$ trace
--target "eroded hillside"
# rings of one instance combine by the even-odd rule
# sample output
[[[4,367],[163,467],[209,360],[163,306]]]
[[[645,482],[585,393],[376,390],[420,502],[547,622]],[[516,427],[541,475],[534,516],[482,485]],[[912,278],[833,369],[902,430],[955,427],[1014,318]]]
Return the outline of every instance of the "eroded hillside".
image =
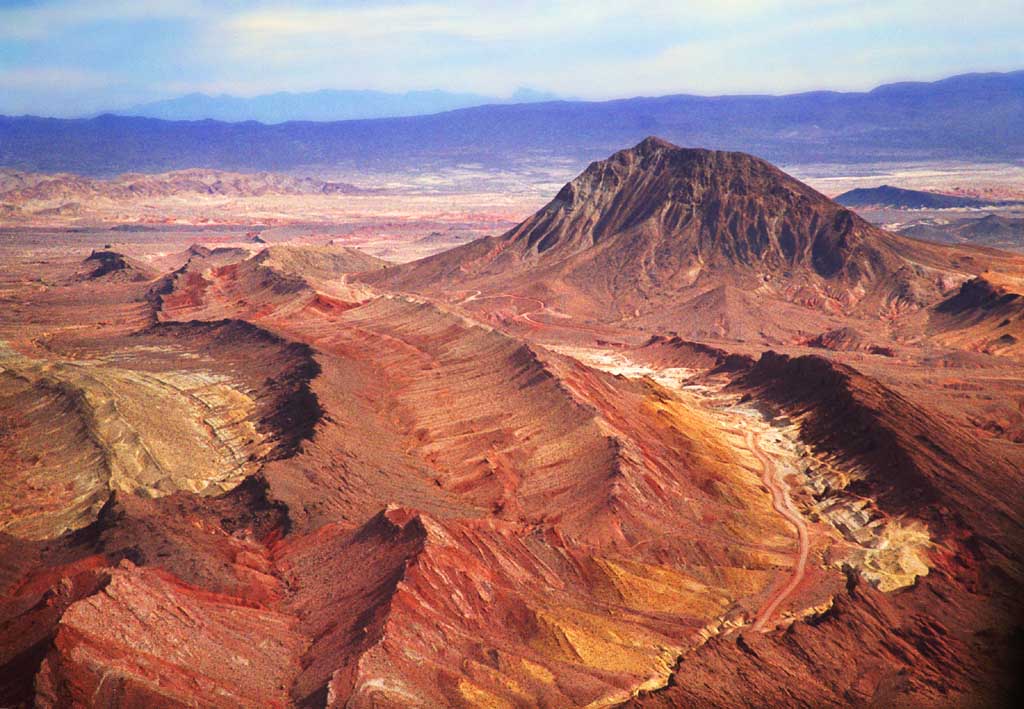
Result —
[[[1015,332],[1014,257],[993,257],[985,280],[970,280],[983,255],[885,235],[779,171],[749,156],[690,151],[649,140],[585,172],[545,209],[507,234],[405,267],[392,267],[352,249],[303,245],[190,249],[151,257],[127,252],[12,254],[0,288],[9,307],[0,312],[0,457],[7,472],[0,497],[0,703],[7,705],[315,706],[908,705],[992,705],[1010,688],[1020,612],[1022,530],[1019,507],[1023,386],[1015,347],[993,347],[993,331]]]

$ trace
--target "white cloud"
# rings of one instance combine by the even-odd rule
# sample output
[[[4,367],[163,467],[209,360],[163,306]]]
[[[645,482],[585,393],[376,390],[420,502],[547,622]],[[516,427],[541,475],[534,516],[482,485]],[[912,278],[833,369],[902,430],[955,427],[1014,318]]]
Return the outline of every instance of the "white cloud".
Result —
[[[104,75],[71,67],[26,67],[0,71],[0,87],[13,90],[31,90],[36,91],[49,88],[64,91],[94,89],[105,86],[109,83]]]
[[[414,36],[422,39],[431,37],[474,42],[496,42],[578,34],[628,11],[621,4],[607,0],[574,0],[570,2],[528,2],[504,5],[471,2],[451,3],[420,2],[408,4],[382,4],[352,7],[312,7],[270,6],[225,17],[224,22],[214,30],[223,37],[254,45],[282,45],[299,39],[313,41],[328,38],[338,42],[393,40]]]
[[[0,37],[22,40],[39,40],[48,38],[66,30],[91,23],[114,22],[126,22],[144,20],[182,18],[199,18],[204,16],[204,5],[198,0],[107,0],[98,2],[86,0],[74,0],[70,2],[53,2],[19,6],[0,7]]]
[[[892,0],[868,3],[861,0],[652,0],[632,4],[614,0],[523,0],[515,5],[484,0],[394,0],[372,1],[282,0],[53,0],[16,7],[0,7],[0,66],[10,70],[5,86],[66,88],[85,85],[121,104],[125,93],[169,95],[197,90],[243,94],[335,88],[416,89],[437,88],[503,95],[522,85],[590,98],[682,92],[775,92],[827,87],[862,88],[895,78],[931,78],[961,70],[1024,66],[1024,19],[1019,0],[973,0],[967,13],[961,0]],[[68,65],[79,59],[90,72],[46,69],[33,74],[26,67],[49,63]],[[119,58],[110,38],[136,37]],[[103,88],[102,75],[118,90]]]

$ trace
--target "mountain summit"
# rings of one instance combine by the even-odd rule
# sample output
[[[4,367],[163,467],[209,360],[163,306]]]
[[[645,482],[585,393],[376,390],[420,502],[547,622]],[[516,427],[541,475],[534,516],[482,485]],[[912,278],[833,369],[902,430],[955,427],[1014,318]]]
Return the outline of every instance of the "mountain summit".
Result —
[[[503,236],[485,239],[376,276],[404,290],[440,293],[474,288],[533,296],[568,312],[597,312],[605,320],[653,315],[660,326],[676,327],[699,307],[707,317],[755,323],[758,310],[780,311],[765,304],[776,301],[801,307],[801,316],[869,308],[874,316],[898,306],[915,308],[934,303],[956,278],[948,257],[923,244],[887,233],[763,160],[743,153],[681,148],[653,136],[592,165],[561,189],[550,203]]]
[[[589,166],[582,174],[563,187],[553,201],[506,236],[520,253],[551,256],[576,254],[585,249],[596,249],[604,259],[611,257],[638,276],[677,281],[685,273],[690,281],[709,267],[732,265],[769,273],[806,265],[821,277],[855,280],[874,274],[887,259],[867,237],[876,229],[863,220],[765,161],[743,153],[681,148],[656,137],[649,137],[635,146]]]

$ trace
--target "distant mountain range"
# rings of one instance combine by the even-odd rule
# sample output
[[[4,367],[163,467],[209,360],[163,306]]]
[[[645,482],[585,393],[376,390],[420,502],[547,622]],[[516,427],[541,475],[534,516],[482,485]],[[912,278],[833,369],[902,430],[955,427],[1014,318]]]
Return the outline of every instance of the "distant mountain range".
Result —
[[[748,152],[782,164],[818,162],[847,163],[943,159],[997,161],[1024,159],[1024,70],[1010,73],[969,74],[929,83],[895,83],[860,93],[815,92],[784,96],[737,96],[709,97],[682,95],[597,102],[565,101],[480,106],[425,116],[334,122],[292,122],[273,125],[209,121],[175,122],[146,118],[110,116],[73,120],[26,117],[0,118],[0,165],[30,171],[108,174],[130,171],[158,172],[193,167],[246,171],[343,167],[360,170],[393,169],[476,163],[494,167],[515,166],[525,160],[567,159],[583,164],[655,133],[677,144]]]
[[[903,225],[898,229],[901,234],[928,241],[975,244],[1010,250],[1024,250],[1024,219],[992,214],[979,218],[970,218],[953,220],[932,218],[919,220]]]
[[[281,92],[251,97],[241,97],[224,94],[214,96],[198,93],[107,112],[114,115],[146,117],[172,121],[213,120],[232,122],[254,121],[271,124],[293,121],[335,121],[423,115],[488,104],[507,104],[557,100],[559,96],[522,87],[506,98],[469,93],[457,93],[435,90],[394,93],[366,90],[325,90],[301,93]]]
[[[858,188],[843,193],[835,197],[835,201],[848,207],[883,207],[903,209],[935,209],[976,208],[1017,204],[1017,202],[1003,200],[999,201],[985,200],[969,197],[932,192],[899,188],[888,185],[883,185],[875,188]]]

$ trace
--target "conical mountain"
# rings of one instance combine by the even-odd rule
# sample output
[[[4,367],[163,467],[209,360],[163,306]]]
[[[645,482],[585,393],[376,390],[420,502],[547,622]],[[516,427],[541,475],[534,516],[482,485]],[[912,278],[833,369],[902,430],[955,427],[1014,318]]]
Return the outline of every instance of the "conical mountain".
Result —
[[[902,297],[923,306],[939,298],[941,275],[948,270],[948,258],[941,253],[917,252],[919,243],[884,232],[766,161],[743,153],[682,148],[653,137],[593,164],[563,188],[550,203],[504,235],[485,239],[378,275],[378,281],[406,290],[430,292],[477,289],[537,296],[568,311],[598,313],[597,319],[610,319],[677,307],[691,297],[723,285],[834,312],[851,309],[867,299],[874,307]]]

